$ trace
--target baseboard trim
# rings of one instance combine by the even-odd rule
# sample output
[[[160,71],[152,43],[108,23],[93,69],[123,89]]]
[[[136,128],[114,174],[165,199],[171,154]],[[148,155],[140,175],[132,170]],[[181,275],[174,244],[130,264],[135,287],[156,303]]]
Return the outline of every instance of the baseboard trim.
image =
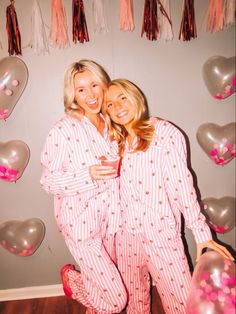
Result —
[[[29,287],[20,288],[16,289],[12,289],[0,290],[0,301],[20,300],[25,299],[29,299],[40,298],[58,296],[64,295],[63,289],[61,284],[56,285],[43,286]]]

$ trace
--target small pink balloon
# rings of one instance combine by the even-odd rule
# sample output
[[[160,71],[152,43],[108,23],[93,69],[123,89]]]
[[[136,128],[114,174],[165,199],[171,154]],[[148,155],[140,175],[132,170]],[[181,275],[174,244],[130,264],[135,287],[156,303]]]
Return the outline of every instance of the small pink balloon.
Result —
[[[6,88],[5,84],[0,84],[0,91],[4,90]]]
[[[19,85],[19,81],[15,79],[13,80],[11,81],[13,82],[11,82],[13,86],[18,86]]]
[[[9,89],[7,89],[6,88],[5,93],[7,96],[12,96],[13,95],[13,91]]]

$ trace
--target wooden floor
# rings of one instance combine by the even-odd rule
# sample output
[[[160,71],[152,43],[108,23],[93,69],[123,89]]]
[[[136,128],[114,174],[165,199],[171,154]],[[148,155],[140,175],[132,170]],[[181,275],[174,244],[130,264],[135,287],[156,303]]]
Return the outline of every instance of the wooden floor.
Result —
[[[82,305],[73,300],[68,300],[63,295],[59,297],[53,297],[34,299],[24,300],[10,301],[0,302],[0,314],[84,314],[86,310]],[[159,298],[155,288],[152,291],[152,314],[164,314]],[[121,314],[125,314],[124,310]]]

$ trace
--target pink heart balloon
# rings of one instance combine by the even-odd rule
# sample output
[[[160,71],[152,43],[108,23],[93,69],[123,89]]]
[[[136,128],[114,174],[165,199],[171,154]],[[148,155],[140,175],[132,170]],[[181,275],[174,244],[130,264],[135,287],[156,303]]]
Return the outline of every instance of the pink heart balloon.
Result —
[[[0,179],[1,179],[8,182],[13,182],[18,180],[21,176],[22,175],[24,170],[28,163],[30,155],[30,151],[27,145],[23,142],[19,140],[13,140],[6,143],[1,143],[0,141]]]
[[[24,62],[19,58],[14,56],[10,56],[5,58],[0,61],[0,119],[7,119],[11,113],[24,90],[28,80],[28,70]]]
[[[15,220],[5,222],[0,225],[0,242],[1,246],[10,252],[16,255],[21,256],[28,256],[33,254],[37,250],[41,243],[44,237],[45,233],[45,225],[41,220],[36,218],[32,218],[24,221],[23,222]]]
[[[232,261],[225,259],[218,253],[214,251],[209,251],[201,256],[194,270],[191,282],[189,295],[187,300],[186,313],[191,314],[215,314],[219,313],[226,314],[231,314],[235,313],[235,289],[236,283],[235,270],[235,265]]]
[[[213,56],[204,63],[202,72],[204,81],[210,93],[214,98],[219,99],[223,99],[228,97],[233,94],[236,90],[236,82],[235,63],[236,59],[235,57],[227,58],[220,56]]]
[[[224,197],[219,199],[213,198],[206,198],[202,201],[204,206],[203,211],[207,219],[207,221],[209,225],[215,232],[223,234],[233,229],[236,223],[235,217],[236,207],[236,199],[233,197],[231,197],[227,196],[229,197]]]
[[[236,153],[235,135],[236,127],[236,123],[230,123],[223,126],[219,126],[215,124],[211,123],[205,123],[198,128],[197,133],[197,138],[198,142],[202,148],[210,158],[214,161],[216,165],[222,165],[222,166],[226,164],[235,157]]]

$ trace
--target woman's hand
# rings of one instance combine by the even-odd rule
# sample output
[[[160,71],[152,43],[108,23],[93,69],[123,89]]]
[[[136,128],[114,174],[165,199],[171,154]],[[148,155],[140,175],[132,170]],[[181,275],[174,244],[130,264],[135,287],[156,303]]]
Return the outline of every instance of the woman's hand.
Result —
[[[89,171],[90,175],[93,180],[103,180],[112,179],[117,177],[117,173],[116,168],[115,170],[112,166],[94,165],[92,166],[90,166]]]
[[[212,249],[220,254],[225,258],[234,261],[234,259],[233,257],[227,249],[223,246],[219,244],[213,240],[210,240],[202,243],[198,243],[197,246],[197,255],[196,262],[198,262],[202,253],[202,251],[204,248],[208,248]]]

